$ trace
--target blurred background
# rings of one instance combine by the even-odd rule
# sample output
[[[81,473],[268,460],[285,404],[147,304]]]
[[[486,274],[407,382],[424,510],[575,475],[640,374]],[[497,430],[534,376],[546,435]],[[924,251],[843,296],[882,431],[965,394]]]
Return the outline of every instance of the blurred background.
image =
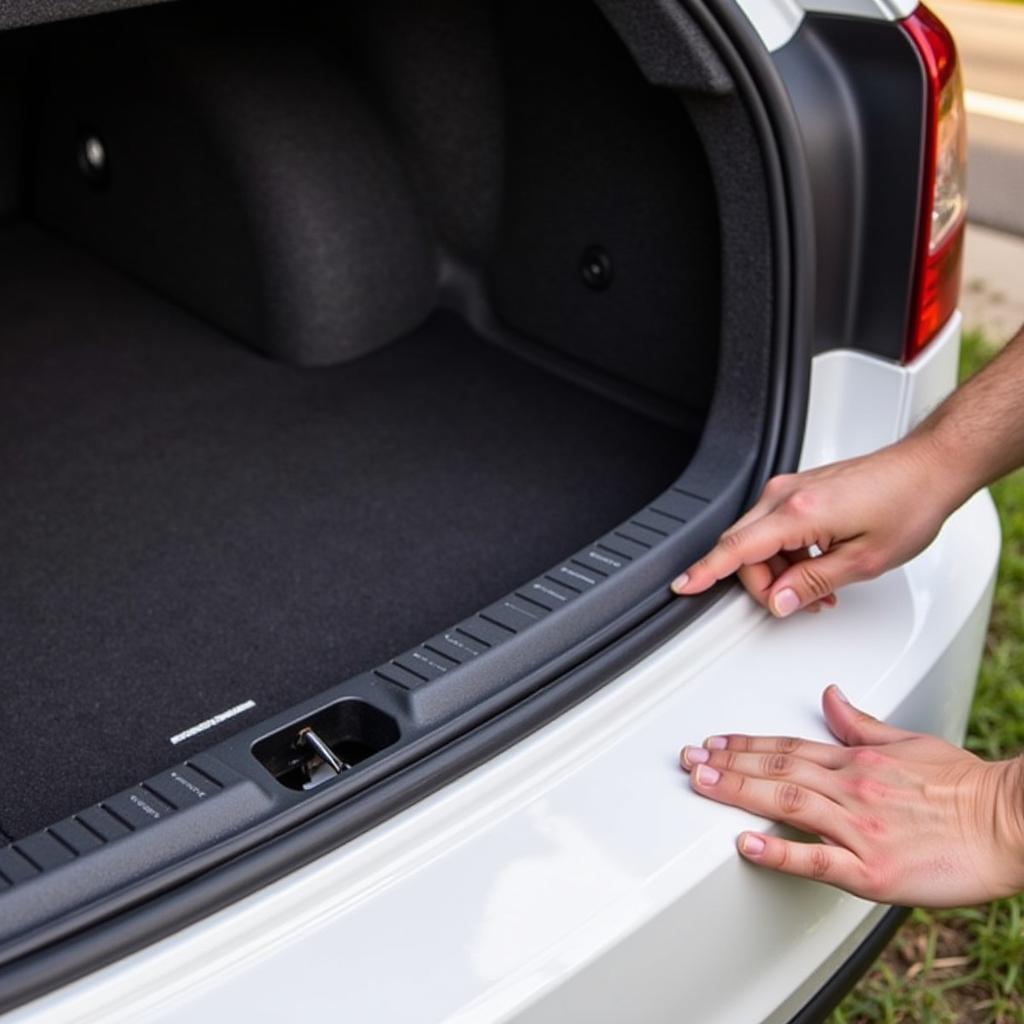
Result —
[[[1024,3],[1019,0],[935,0],[929,4],[951,29],[958,45],[964,79],[969,139],[969,224],[966,241],[962,304],[967,330],[981,330],[989,343],[1004,343],[1024,321]]]

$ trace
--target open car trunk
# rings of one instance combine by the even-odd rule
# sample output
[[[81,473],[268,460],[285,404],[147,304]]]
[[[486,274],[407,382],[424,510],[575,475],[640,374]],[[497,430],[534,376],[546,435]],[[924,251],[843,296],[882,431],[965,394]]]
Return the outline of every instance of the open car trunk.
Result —
[[[40,935],[40,920],[98,905],[120,885],[180,864],[261,824],[280,830],[361,794],[558,680],[667,603],[669,578],[727,524],[766,465],[778,375],[777,223],[752,115],[719,54],[680,8],[655,4],[390,0],[373,4],[175,3],[7,32],[0,40],[0,208],[0,679],[2,702],[0,865],[3,939]],[[40,885],[118,848],[117,860],[46,896]],[[31,23],[52,8],[26,3],[4,17]]]

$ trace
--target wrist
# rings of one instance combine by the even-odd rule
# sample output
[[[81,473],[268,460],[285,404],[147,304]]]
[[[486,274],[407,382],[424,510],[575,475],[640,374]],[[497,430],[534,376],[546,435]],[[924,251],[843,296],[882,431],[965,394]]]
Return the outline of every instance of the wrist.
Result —
[[[1024,891],[1024,754],[1008,761],[998,762],[993,766],[1000,770],[997,822],[1009,861],[1011,887],[1018,892]]]
[[[944,520],[986,483],[984,472],[974,471],[963,444],[948,440],[943,417],[934,415],[926,420],[898,444],[908,461],[917,468],[923,484],[922,492],[936,502],[939,517]]]

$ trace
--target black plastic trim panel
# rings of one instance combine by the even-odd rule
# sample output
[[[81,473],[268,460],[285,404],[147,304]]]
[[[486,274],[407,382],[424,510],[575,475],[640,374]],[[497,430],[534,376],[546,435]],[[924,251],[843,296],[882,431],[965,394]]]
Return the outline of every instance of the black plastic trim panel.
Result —
[[[817,267],[815,349],[858,348],[895,360],[902,359],[908,329],[918,232],[924,144],[926,79],[918,52],[902,27],[892,21],[808,13],[793,38],[772,55],[797,114],[814,203],[814,241]]]
[[[906,907],[891,907],[849,958],[843,963],[839,969],[803,1008],[791,1019],[790,1024],[822,1024],[867,971],[882,952],[911,912]]]
[[[0,896],[3,900],[3,932],[9,936],[37,927],[42,913],[64,905],[66,910],[90,904],[108,895],[113,885],[126,886],[199,846],[209,845],[265,816],[273,802],[255,783],[214,758],[201,754],[53,825],[0,849]]]

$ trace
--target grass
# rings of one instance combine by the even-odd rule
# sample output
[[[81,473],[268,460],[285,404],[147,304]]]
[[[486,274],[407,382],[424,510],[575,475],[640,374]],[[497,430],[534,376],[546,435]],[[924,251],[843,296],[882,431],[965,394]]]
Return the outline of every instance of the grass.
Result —
[[[1024,1024],[1024,894],[975,908],[934,912],[915,910],[874,967],[834,1013],[830,1024],[881,1022],[888,1024]],[[1024,473],[1023,469],[997,483],[991,490],[999,510],[1003,533],[1003,546],[995,600],[968,731],[967,747],[986,758],[1008,757],[1024,749]],[[977,334],[964,338],[960,376],[970,376],[995,353]]]

